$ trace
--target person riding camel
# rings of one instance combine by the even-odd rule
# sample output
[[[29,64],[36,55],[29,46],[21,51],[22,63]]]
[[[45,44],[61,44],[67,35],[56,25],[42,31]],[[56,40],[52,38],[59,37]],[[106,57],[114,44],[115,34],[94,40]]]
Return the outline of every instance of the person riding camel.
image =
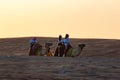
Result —
[[[55,52],[54,56],[57,56],[62,57],[64,53],[64,42],[62,38],[62,35],[59,35],[58,40],[58,44],[56,49]]]
[[[64,51],[65,57],[68,50],[68,47],[70,44],[69,34],[66,34],[65,37],[64,41],[65,49]]]
[[[29,42],[30,43],[30,47],[31,49],[36,42],[37,44],[37,39],[38,38],[35,37],[31,38]]]
[[[59,35],[58,42],[58,46],[63,44],[62,35]]]

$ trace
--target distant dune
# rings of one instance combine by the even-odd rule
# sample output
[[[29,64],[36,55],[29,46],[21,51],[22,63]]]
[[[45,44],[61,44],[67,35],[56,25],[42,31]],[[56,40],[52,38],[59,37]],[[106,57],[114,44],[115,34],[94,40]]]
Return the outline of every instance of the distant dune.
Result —
[[[14,38],[4,39],[0,39],[0,80],[120,80],[120,40],[108,39],[71,39],[71,45],[74,47],[72,48],[77,48],[78,44],[84,43],[86,46],[82,52],[81,57],[55,57],[35,56],[28,56],[29,50],[29,37],[25,37],[27,38]],[[48,42],[54,43],[53,44],[52,48],[51,46],[52,52],[54,52],[57,46],[57,38],[53,38],[39,37],[38,40],[42,46],[46,45],[44,44]]]
[[[77,39],[71,38],[70,41],[71,39],[71,44],[73,48],[77,48],[78,44],[82,43],[86,44],[86,46],[83,50],[81,56],[82,57],[86,57],[91,56],[89,57],[100,56],[115,57],[120,57],[120,40],[110,39]],[[12,38],[0,39],[0,55],[16,55],[21,56],[25,55],[23,56],[28,56],[29,50],[29,41],[30,37],[25,37],[27,38]],[[44,47],[45,43],[49,42],[53,43],[53,46],[51,46],[51,50],[54,54],[54,52],[57,46],[57,38],[45,37],[39,37],[37,38],[40,44]]]

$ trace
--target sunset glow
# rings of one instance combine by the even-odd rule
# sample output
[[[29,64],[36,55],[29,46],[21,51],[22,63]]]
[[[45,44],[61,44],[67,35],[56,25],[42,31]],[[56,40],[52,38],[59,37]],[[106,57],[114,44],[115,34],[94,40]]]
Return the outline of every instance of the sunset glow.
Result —
[[[105,38],[116,39],[120,39],[120,0],[0,0],[0,38],[15,37],[22,37],[35,36],[54,37],[58,37],[59,33],[60,34],[64,36],[66,33],[70,34],[71,39],[72,38]]]

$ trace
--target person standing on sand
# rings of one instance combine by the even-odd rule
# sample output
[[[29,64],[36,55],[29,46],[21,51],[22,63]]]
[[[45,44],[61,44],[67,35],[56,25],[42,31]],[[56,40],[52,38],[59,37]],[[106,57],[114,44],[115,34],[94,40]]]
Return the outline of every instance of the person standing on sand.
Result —
[[[65,37],[64,41],[65,49],[64,51],[65,57],[68,50],[68,47],[70,44],[69,34],[66,34]]]
[[[29,42],[30,43],[30,47],[31,49],[36,42],[37,44],[37,39],[38,38],[35,37],[31,38]]]

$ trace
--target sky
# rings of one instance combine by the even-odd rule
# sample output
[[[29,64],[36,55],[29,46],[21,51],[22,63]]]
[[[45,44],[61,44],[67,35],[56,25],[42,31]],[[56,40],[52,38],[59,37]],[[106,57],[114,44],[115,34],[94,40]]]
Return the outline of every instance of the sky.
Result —
[[[64,37],[67,32],[69,34],[71,38],[97,38],[116,39],[120,39],[120,0],[0,0],[0,38],[17,37],[27,37],[31,36],[50,37],[57,37],[61,34]]]

